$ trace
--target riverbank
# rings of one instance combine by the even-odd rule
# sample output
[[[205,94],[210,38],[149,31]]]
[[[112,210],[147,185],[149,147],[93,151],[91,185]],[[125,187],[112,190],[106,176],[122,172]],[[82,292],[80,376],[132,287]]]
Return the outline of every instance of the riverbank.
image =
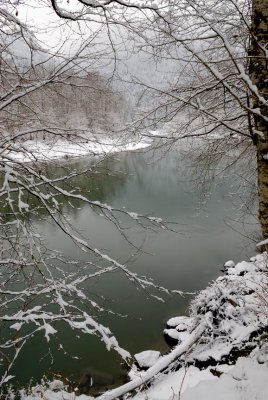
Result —
[[[241,262],[236,265],[231,261],[225,264],[226,274],[217,279],[195,297],[190,306],[190,317],[180,317],[169,320],[165,332],[166,336],[181,343],[187,340],[195,327],[205,322],[206,327],[194,346],[181,357],[170,364],[168,372],[159,374],[150,387],[132,397],[136,400],[169,400],[173,399],[188,400],[201,400],[205,399],[230,400],[262,400],[267,399],[268,393],[267,375],[268,371],[268,304],[267,300],[268,278],[267,253],[254,257],[248,262]],[[141,371],[136,367],[131,372],[132,379]]]
[[[19,162],[50,161],[58,159],[70,159],[79,157],[83,157],[88,155],[93,156],[109,155],[115,153],[129,151],[134,151],[150,147],[152,143],[152,139],[136,139],[117,136],[116,137],[105,135],[92,135],[91,137],[76,139],[66,139],[60,138],[56,139],[36,140],[27,140],[22,143],[19,142],[10,148],[7,148],[4,154],[10,161]]]
[[[136,400],[201,400],[205,399],[230,400],[266,400],[268,392],[268,303],[267,299],[268,277],[268,257],[266,253],[251,258],[249,262],[242,261],[236,265],[231,261],[225,263],[225,275],[221,276],[198,294],[191,303],[190,310],[190,317],[177,317],[168,321],[165,335],[178,343],[168,355],[161,356],[160,353],[149,351],[134,356],[136,360],[129,374],[130,382],[121,388],[121,393],[136,382],[142,381],[147,383],[139,386],[138,393],[127,397]],[[64,390],[64,385],[59,380],[48,384],[32,388],[30,393],[21,392],[21,399],[26,400],[44,398],[49,400],[68,399],[90,400],[94,398],[86,395],[77,396]],[[101,399],[112,399],[119,397],[119,392],[116,388],[99,397]],[[182,354],[170,361],[170,354],[179,354],[184,347]],[[152,371],[154,376],[146,381]],[[164,366],[169,357],[168,367]],[[191,343],[190,347],[184,345]]]

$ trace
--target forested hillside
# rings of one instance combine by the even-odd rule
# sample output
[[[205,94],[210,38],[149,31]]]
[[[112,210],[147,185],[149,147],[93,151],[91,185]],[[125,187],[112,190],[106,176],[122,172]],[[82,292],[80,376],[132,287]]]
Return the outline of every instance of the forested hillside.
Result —
[[[49,55],[41,49],[36,52],[28,47],[23,37],[17,33],[8,38],[2,32],[0,52],[1,63],[0,78],[0,93],[2,101],[0,111],[2,137],[20,138],[24,140],[38,138],[45,139],[55,134],[55,128],[62,135],[79,133],[86,137],[91,133],[106,132],[111,133],[119,129],[121,124],[127,120],[127,108],[123,96],[112,89],[111,85],[96,70],[92,72],[77,70],[74,60],[67,62],[60,56],[52,62]]]

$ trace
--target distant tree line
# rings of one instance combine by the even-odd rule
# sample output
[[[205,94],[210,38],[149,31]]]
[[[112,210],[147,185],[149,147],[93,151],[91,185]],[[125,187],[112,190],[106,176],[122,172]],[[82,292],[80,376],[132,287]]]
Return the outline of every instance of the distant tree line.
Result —
[[[78,72],[69,65],[61,70],[61,62],[53,68],[49,59],[38,64],[24,65],[24,61],[14,55],[8,46],[1,45],[0,50],[1,67],[0,72],[0,97],[2,101],[0,110],[1,128],[1,137],[13,138],[18,140],[54,138],[56,129],[62,136],[79,134],[86,138],[92,133],[104,132],[111,133],[116,132],[127,118],[127,107],[123,96],[111,88],[105,79],[97,72]]]

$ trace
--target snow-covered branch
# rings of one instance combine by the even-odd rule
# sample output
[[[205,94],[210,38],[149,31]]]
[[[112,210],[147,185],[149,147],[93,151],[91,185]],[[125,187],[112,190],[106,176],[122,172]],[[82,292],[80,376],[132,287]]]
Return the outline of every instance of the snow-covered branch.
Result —
[[[140,376],[121,386],[113,390],[106,392],[102,395],[96,398],[99,400],[113,400],[130,392],[149,382],[154,378],[156,378],[158,374],[171,365],[171,363],[179,358],[183,354],[189,350],[201,337],[206,327],[206,322],[202,322],[200,325],[193,330],[188,339],[178,345],[169,353],[160,358],[155,364]]]

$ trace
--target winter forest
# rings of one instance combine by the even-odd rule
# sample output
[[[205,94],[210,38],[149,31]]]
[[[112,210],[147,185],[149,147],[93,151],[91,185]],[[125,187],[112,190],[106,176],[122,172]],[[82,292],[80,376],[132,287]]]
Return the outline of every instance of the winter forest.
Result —
[[[0,0],[0,387],[1,399],[92,400],[134,399],[138,400],[268,400],[268,129],[268,0]]]

